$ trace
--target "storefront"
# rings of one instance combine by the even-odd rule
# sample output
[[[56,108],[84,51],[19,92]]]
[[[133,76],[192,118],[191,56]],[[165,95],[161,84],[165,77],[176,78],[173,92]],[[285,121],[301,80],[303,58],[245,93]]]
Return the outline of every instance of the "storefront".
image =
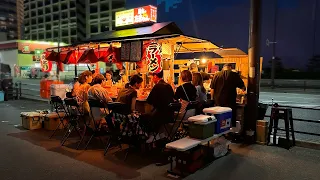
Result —
[[[42,55],[46,48],[58,46],[58,43],[52,42],[31,41],[21,40],[16,40],[14,41],[6,41],[0,43],[0,59],[1,63],[10,65],[11,69],[11,75],[15,77],[29,78],[33,72],[33,77],[37,77],[40,78],[41,74],[41,59]],[[61,46],[65,46],[67,44],[60,43]]]

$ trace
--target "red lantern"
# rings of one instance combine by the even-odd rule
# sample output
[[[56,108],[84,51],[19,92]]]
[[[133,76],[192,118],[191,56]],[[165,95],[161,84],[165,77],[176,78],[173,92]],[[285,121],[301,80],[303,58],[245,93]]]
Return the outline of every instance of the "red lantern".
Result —
[[[40,62],[41,66],[42,72],[50,72],[52,69],[52,61],[48,61],[46,58],[46,54],[44,52],[41,56]]]

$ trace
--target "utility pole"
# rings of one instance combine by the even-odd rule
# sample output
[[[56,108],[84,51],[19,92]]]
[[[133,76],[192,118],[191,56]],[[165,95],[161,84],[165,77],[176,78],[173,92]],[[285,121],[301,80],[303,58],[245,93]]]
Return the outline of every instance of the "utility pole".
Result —
[[[313,59],[316,54],[316,37],[317,25],[316,21],[317,23],[317,12],[318,0],[313,0],[316,2],[314,2],[313,17],[313,55],[312,53],[313,57],[312,57]]]
[[[274,17],[274,25],[273,42],[273,48],[271,64],[272,65],[271,68],[271,86],[273,90],[275,87],[275,72],[276,50],[276,44],[277,40],[276,42],[277,35],[276,37],[277,33],[277,22],[278,6],[278,0],[274,0],[274,12],[275,10]]]
[[[261,0],[250,0],[251,4],[250,13],[249,38],[248,54],[249,60],[249,66],[248,89],[247,94],[248,102],[246,112],[246,116],[244,124],[244,128],[248,138],[250,142],[254,141],[254,133],[256,129],[256,123],[258,115],[258,108],[259,92],[260,70],[260,49],[259,42],[260,44],[261,12]]]

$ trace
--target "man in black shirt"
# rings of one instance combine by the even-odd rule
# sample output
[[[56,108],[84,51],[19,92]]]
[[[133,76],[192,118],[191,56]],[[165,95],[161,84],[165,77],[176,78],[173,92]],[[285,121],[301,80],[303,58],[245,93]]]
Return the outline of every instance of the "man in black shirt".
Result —
[[[214,100],[215,106],[229,107],[232,108],[232,126],[235,127],[236,125],[236,113],[237,108],[236,101],[237,93],[236,88],[241,88],[245,92],[246,88],[243,81],[239,75],[238,73],[232,71],[232,67],[231,64],[225,64],[222,71],[216,73],[211,83],[211,99]]]
[[[153,105],[154,109],[151,115],[151,120],[155,122],[153,124],[160,125],[165,122],[160,122],[170,120],[173,116],[173,112],[169,112],[168,105],[174,101],[174,92],[171,86],[164,81],[163,78],[163,71],[161,71],[161,72],[153,74],[153,79],[152,79],[155,85],[151,91],[147,99],[148,104]]]

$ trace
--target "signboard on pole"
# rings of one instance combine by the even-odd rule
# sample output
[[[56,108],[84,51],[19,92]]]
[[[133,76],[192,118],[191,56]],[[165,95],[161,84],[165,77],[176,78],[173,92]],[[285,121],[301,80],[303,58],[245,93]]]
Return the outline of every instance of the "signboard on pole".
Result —
[[[129,25],[133,25],[138,24],[152,22],[157,22],[157,7],[156,7],[149,5],[147,6],[141,7],[123,11],[116,12],[115,17],[116,15],[115,21],[115,25],[116,27],[120,27]]]

